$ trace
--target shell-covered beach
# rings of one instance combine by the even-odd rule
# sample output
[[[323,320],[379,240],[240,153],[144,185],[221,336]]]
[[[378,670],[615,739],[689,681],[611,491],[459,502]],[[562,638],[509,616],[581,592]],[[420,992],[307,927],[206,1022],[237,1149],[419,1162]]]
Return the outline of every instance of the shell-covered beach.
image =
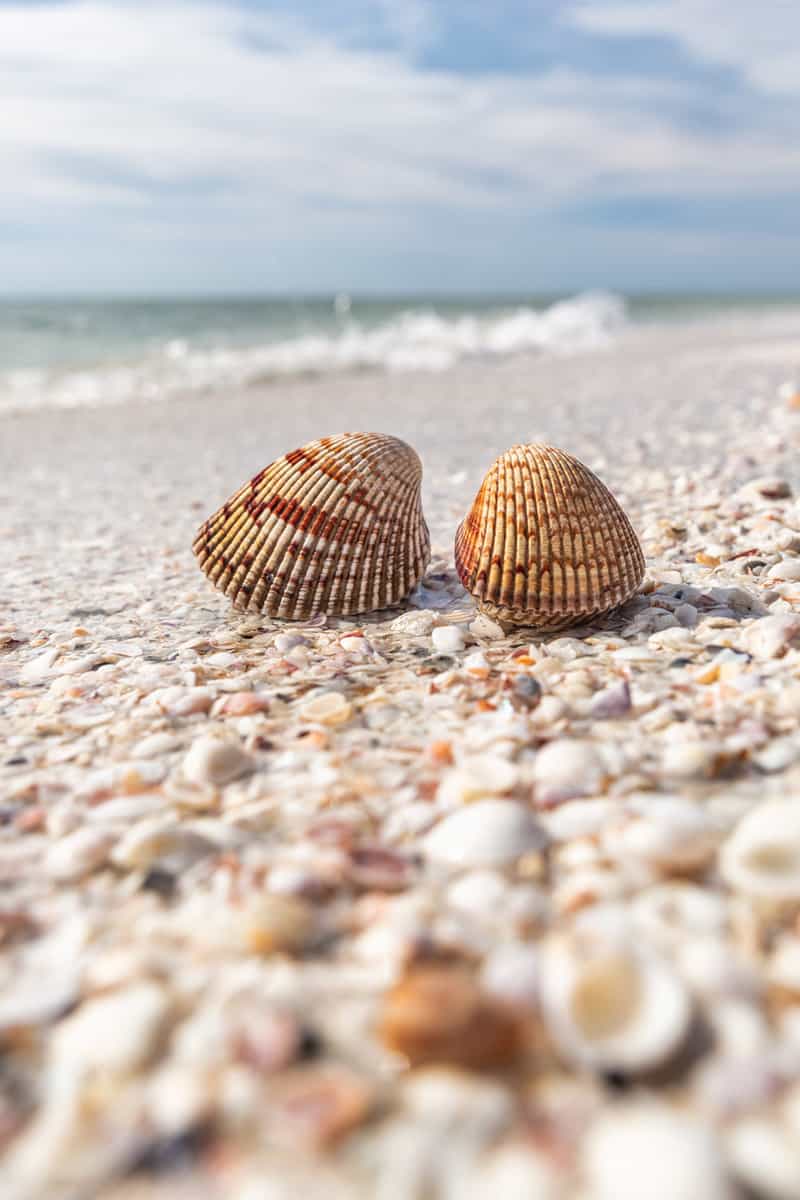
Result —
[[[481,1200],[795,1200],[800,1194],[800,358],[795,318],[777,313],[625,328],[611,345],[576,354],[465,360],[440,373],[365,371],[171,395],[169,401],[0,413],[0,1168],[3,1200]],[[344,430],[378,430],[407,440],[420,455],[433,561],[408,603],[360,617],[287,622],[235,611],[201,574],[190,549],[199,525],[242,483],[291,447]],[[628,512],[645,550],[646,576],[638,595],[610,616],[548,636],[504,629],[476,611],[453,568],[453,538],[492,459],[513,444],[539,441],[561,446],[596,472]]]

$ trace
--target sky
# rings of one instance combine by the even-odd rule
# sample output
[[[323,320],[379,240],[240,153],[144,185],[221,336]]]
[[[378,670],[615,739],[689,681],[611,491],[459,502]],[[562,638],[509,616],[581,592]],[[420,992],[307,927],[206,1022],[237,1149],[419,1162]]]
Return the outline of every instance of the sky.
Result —
[[[602,287],[639,291],[800,291],[800,0],[399,0],[0,0],[0,292],[7,294],[122,293],[536,293]]]

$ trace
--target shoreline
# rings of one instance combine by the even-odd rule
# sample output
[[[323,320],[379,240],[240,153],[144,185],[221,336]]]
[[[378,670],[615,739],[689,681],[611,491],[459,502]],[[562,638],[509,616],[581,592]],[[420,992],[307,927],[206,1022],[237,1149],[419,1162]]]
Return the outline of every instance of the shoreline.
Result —
[[[0,1085],[0,1165],[12,1200],[50,1200],[89,1191],[99,1200],[250,1200],[258,1195],[411,1199],[418,1180],[438,1195],[530,1194],[552,1200],[615,1194],[618,1137],[631,1148],[624,1167],[647,1186],[652,1144],[671,1148],[659,1169],[702,1177],[709,1200],[735,1200],[787,1161],[800,1179],[800,817],[790,799],[800,782],[800,418],[783,385],[798,377],[797,345],[773,325],[742,342],[739,324],[716,329],[630,330],[614,348],[580,355],[464,364],[439,375],[338,376],[150,405],[0,414],[0,530],[10,553],[0,581],[1,874],[0,1027],[11,1083]],[[424,461],[423,499],[435,555],[422,589],[401,609],[352,619],[290,623],[234,613],[198,572],[190,551],[193,530],[243,481],[288,448],[343,428],[381,429],[411,441]],[[595,469],[626,508],[643,541],[648,571],[641,594],[608,619],[542,639],[480,623],[452,568],[452,535],[493,456],[515,441],[542,439],[564,447]],[[461,631],[446,654],[432,633],[444,624]]]

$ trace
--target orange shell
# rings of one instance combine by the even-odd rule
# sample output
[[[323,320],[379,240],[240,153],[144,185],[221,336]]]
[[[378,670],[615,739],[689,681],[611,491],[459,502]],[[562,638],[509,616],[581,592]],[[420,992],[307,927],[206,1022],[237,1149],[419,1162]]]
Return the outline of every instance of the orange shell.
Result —
[[[421,464],[415,450],[395,437],[376,433],[347,433],[313,442],[274,461],[247,483],[201,526],[192,547],[201,567],[212,582],[231,599],[235,607],[283,618],[304,619],[322,613],[345,615],[383,608],[404,599],[423,575],[429,559],[429,535],[420,504]]]
[[[635,533],[624,511],[602,482],[589,469],[572,456],[551,446],[535,444],[513,446],[493,463],[455,539],[455,563],[461,580],[481,609],[497,619],[552,631],[595,617],[623,603],[637,590],[644,573],[644,557]]]

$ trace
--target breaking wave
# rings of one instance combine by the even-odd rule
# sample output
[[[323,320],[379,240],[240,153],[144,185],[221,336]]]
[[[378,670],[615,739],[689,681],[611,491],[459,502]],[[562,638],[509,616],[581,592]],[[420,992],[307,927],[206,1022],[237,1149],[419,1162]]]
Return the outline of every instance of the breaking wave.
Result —
[[[334,324],[252,344],[196,345],[189,339],[171,336],[133,361],[86,366],[17,368],[0,373],[0,409],[90,406],[163,399],[173,395],[212,392],[219,388],[248,387],[293,376],[330,374],[361,370],[442,372],[467,359],[483,359],[533,353],[572,354],[605,346],[626,324],[625,302],[617,295],[599,292],[582,294],[540,309],[528,306],[442,313],[434,307],[401,310],[374,324],[353,318],[347,298],[337,297]]]

